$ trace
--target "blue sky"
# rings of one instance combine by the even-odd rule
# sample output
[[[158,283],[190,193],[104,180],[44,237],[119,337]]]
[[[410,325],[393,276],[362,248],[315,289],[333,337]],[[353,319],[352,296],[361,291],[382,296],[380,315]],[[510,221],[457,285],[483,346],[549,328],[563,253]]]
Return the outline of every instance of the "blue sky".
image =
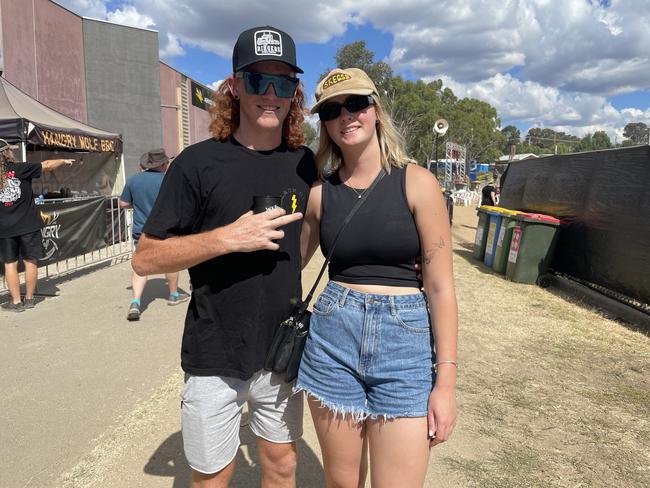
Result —
[[[306,73],[303,77],[308,94],[313,93],[318,77],[328,67],[333,67],[335,50],[348,43],[363,39],[377,59],[388,62],[395,73],[409,79],[442,80],[457,96],[478,98],[495,106],[503,126],[513,123],[524,132],[530,127],[547,127],[580,136],[596,130],[606,130],[613,140],[621,141],[623,128],[628,122],[650,122],[650,0],[567,0],[552,2],[545,0],[365,0],[332,0],[326,1],[288,0],[57,0],[60,4],[81,15],[123,24],[154,29],[159,32],[161,58],[176,69],[209,86],[229,75],[232,46],[239,32],[250,27],[269,24],[289,32],[297,42],[299,63]]]
[[[298,64],[306,72],[300,76],[306,88],[307,93],[311,96],[322,73],[329,68],[335,67],[335,56],[337,50],[347,44],[360,40],[364,40],[368,49],[374,52],[377,60],[381,60],[389,55],[392,43],[392,38],[391,34],[378,31],[369,25],[351,26],[343,35],[334,38],[325,44],[309,43],[297,43]],[[207,85],[227,77],[232,70],[230,58],[226,59],[198,48],[188,47],[184,56],[173,58],[167,61],[170,65],[189,76]],[[409,73],[399,73],[406,77]]]

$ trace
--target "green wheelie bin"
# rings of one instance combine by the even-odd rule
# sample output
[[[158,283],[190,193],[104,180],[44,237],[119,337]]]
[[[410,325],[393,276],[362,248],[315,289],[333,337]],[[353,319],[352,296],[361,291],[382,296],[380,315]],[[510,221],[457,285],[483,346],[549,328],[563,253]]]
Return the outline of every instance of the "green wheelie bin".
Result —
[[[515,282],[531,284],[540,283],[540,278],[544,277],[552,258],[559,233],[560,220],[549,215],[523,213],[514,217],[517,222],[513,229],[506,269],[506,278]],[[542,280],[545,284],[548,280]]]
[[[501,274],[505,274],[512,233],[513,230],[517,224],[516,215],[523,214],[524,212],[514,210],[502,209],[502,219],[496,244],[492,264],[492,269]]]
[[[489,223],[490,221],[490,215],[488,212],[494,211],[496,207],[484,205],[478,208],[477,213],[479,218],[476,231],[474,246],[473,257],[479,261],[483,261],[485,254]]]
[[[495,258],[496,248],[503,223],[507,223],[507,217],[514,212],[500,207],[495,207],[493,211],[490,212],[490,220],[488,224],[488,234],[486,240],[484,262],[488,267],[493,268],[494,258]]]

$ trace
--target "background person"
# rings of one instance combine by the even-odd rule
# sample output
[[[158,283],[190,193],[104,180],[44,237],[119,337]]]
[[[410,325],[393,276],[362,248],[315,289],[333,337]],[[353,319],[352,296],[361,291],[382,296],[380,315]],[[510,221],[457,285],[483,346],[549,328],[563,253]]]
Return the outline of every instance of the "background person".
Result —
[[[169,161],[163,148],[149,151],[141,156],[140,162],[141,172],[134,175],[127,180],[120,199],[120,208],[133,208],[133,224],[132,235],[134,244],[136,248],[146,221],[158,195]],[[135,321],[140,319],[141,311],[141,299],[148,277],[139,275],[133,270],[131,279],[132,287],[132,298],[127,315],[127,320]],[[168,305],[176,305],[189,300],[189,295],[178,291],[179,272],[166,273],[169,292],[167,301]]]
[[[496,182],[493,180],[487,183],[489,184],[484,186],[481,192],[482,196],[481,205],[495,206],[498,202]]]
[[[32,180],[40,177],[42,172],[73,164],[73,159],[60,159],[46,160],[40,163],[17,163],[13,150],[19,148],[0,138],[0,261],[4,262],[5,279],[12,300],[2,305],[2,309],[8,311],[21,312],[25,309],[33,308],[35,304],[34,295],[37,283],[37,261],[44,257],[41,232],[42,222],[34,200],[32,188]],[[21,301],[18,262],[21,258],[25,266],[25,302]]]
[[[320,114],[320,145],[316,160],[319,168],[332,168],[327,178],[313,186],[303,227],[302,246],[305,257],[311,256],[319,242],[324,256],[329,254],[334,238],[351,208],[365,193],[383,169],[386,173],[337,240],[329,266],[330,281],[313,306],[311,325],[295,388],[305,391],[322,451],[327,487],[363,487],[365,474],[364,442],[368,443],[372,487],[419,487],[425,480],[430,447],[449,439],[456,420],[456,371],[457,311],[452,269],[451,231],[445,204],[436,178],[405,155],[400,137],[380,102],[375,85],[362,69],[334,69],[318,84],[313,112]],[[416,257],[421,256],[424,293],[420,291],[415,266]]]
[[[303,400],[284,379],[263,369],[265,357],[280,322],[288,317],[302,293],[300,282],[300,235],[302,216],[311,185],[317,177],[311,150],[303,146],[304,95],[296,74],[303,71],[296,65],[295,44],[287,33],[266,25],[242,32],[233,50],[233,73],[216,91],[210,129],[214,137],[186,148],[175,160],[167,174],[156,203],[147,222],[133,260],[134,268],[140,275],[189,269],[193,290],[183,333],[181,356],[186,382],[182,397],[182,431],[185,455],[192,469],[192,487],[227,487],[234,471],[234,460],[238,450],[241,413],[244,403],[249,403],[249,426],[257,438],[258,454],[262,472],[262,487],[295,487],[296,441],[302,434]],[[253,215],[253,196],[282,196],[281,207]]]

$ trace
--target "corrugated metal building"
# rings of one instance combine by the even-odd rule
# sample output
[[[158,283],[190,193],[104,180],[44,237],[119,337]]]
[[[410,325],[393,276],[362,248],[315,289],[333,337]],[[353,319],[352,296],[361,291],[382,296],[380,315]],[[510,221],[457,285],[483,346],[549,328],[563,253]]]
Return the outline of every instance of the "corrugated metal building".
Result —
[[[207,104],[203,98],[210,90],[158,60],[158,31],[130,27],[79,16],[50,0],[0,0],[0,69],[2,76],[28,95],[62,113],[92,126],[122,134],[127,176],[137,171],[140,154],[152,148],[164,147],[168,155],[175,156],[186,146],[209,137]],[[201,95],[192,97],[193,90]]]

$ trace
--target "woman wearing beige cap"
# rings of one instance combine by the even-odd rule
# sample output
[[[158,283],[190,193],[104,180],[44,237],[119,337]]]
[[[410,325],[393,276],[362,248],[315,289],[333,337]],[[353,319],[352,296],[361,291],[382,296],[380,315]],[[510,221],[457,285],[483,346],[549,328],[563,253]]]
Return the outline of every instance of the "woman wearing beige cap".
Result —
[[[365,444],[368,444],[372,487],[419,487],[424,483],[430,448],[450,438],[456,419],[456,381],[457,311],[452,272],[451,234],[446,209],[437,181],[429,171],[417,165],[405,154],[400,137],[382,106],[375,85],[362,69],[334,69],[318,85],[313,113],[320,114],[320,146],[316,159],[324,179],[312,187],[302,233],[302,248],[305,259],[310,258],[319,242],[325,256],[331,249],[338,231],[353,206],[368,192],[368,196],[336,242],[329,266],[329,283],[314,305],[311,326],[295,389],[306,391],[322,451],[327,486],[362,487],[366,476]],[[421,256],[424,293],[420,290],[414,263]]]

